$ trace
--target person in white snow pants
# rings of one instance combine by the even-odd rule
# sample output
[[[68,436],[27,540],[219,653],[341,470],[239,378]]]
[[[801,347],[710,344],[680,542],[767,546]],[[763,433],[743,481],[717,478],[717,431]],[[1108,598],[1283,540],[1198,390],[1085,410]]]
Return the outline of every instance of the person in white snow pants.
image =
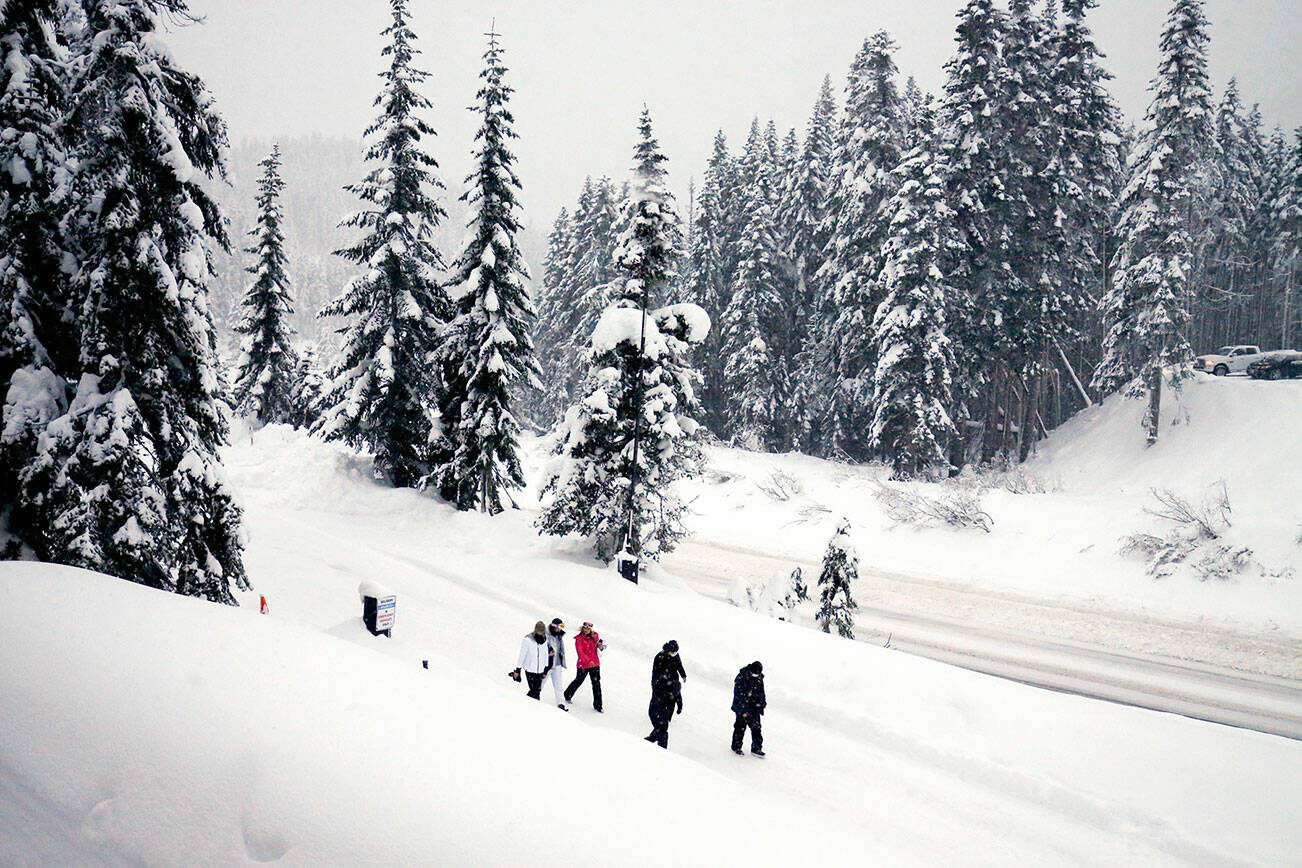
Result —
[[[549,673],[556,703],[562,710],[568,710],[566,698],[564,694],[564,671],[566,667],[565,638],[565,625],[559,617],[553,619],[549,627],[547,640],[550,652],[550,664]]]

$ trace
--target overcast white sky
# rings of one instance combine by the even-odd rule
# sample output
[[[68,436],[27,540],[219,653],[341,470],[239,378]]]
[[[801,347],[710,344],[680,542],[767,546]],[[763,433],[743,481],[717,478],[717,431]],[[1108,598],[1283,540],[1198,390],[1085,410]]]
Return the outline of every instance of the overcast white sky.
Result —
[[[677,188],[685,191],[689,175],[699,177],[716,129],[723,128],[734,148],[740,145],[753,115],[803,131],[822,78],[830,72],[839,98],[850,59],[867,35],[884,28],[896,38],[901,76],[914,75],[923,88],[939,94],[961,0],[465,0],[410,0],[434,109],[428,119],[440,133],[432,148],[450,188],[466,174],[476,119],[466,110],[477,88],[485,32],[494,19],[504,45],[520,141],[516,145],[528,222],[544,232],[560,206],[572,204],[585,174],[625,177],[642,103],[649,106]],[[386,0],[190,0],[191,9],[207,20],[173,33],[169,40],[180,62],[206,79],[228,121],[232,141],[318,132],[357,137],[373,117],[382,29],[390,20]],[[1302,125],[1301,1],[1297,0],[1206,0],[1212,25],[1211,72],[1218,91],[1234,75],[1246,102],[1260,101],[1268,125]],[[1147,105],[1146,88],[1157,66],[1157,39],[1171,0],[1102,0],[1090,20],[1114,76],[1113,92],[1128,116],[1139,119]]]

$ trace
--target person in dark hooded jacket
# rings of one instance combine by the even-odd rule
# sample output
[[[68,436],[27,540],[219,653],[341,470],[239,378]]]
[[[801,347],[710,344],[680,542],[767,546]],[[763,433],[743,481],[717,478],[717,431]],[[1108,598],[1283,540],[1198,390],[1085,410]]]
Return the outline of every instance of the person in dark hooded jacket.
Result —
[[[687,677],[681,661],[678,656],[678,643],[671,639],[654,658],[652,673],[652,690],[648,713],[653,727],[652,732],[644,739],[658,744],[663,748],[667,748],[669,723],[675,711],[682,713],[681,683]]]
[[[766,701],[761,662],[756,661],[743,667],[738,673],[734,682],[734,692],[731,710],[736,713],[731,747],[736,754],[743,754],[742,745],[746,729],[750,728],[751,738],[751,753],[760,757],[764,756],[761,726],[761,718],[766,706]]]

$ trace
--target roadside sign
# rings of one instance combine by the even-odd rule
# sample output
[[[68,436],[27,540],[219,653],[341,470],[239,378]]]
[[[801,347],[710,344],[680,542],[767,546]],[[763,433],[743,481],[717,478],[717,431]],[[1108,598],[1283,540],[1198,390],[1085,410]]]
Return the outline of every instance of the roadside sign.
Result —
[[[395,619],[396,607],[396,595],[390,595],[377,599],[376,622],[376,630],[379,631],[391,630]]]

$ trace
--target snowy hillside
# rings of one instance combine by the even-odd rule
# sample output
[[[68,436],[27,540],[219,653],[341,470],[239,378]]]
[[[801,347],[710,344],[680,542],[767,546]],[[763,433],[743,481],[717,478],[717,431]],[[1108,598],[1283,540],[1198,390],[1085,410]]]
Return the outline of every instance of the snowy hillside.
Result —
[[[888,476],[883,468],[842,465],[800,455],[771,456],[728,449],[712,449],[709,474],[691,485],[694,537],[681,555],[670,555],[666,565],[695,558],[693,545],[721,546],[782,556],[809,569],[820,560],[837,516],[849,515],[866,569],[1020,593],[1036,598],[1148,613],[1185,621],[1237,625],[1252,631],[1281,630],[1302,638],[1302,465],[1294,448],[1302,439],[1302,382],[1269,382],[1198,375],[1177,398],[1166,396],[1162,440],[1146,450],[1139,424],[1144,403],[1113,396],[1102,406],[1086,410],[1051,435],[1031,462],[1009,473],[960,482],[961,486],[981,491],[981,504],[992,520],[990,532],[900,526],[886,517],[873,491]],[[1151,490],[1172,490],[1198,505],[1218,490],[1223,481],[1232,511],[1224,542],[1253,549],[1252,562],[1231,579],[1203,580],[1183,564],[1161,580],[1148,576],[1143,558],[1120,554],[1122,537],[1139,532],[1164,534],[1171,524],[1144,511],[1158,506]],[[871,605],[874,585],[865,579],[858,599]],[[923,493],[939,494],[941,486],[921,485]]]
[[[526,510],[488,518],[372,482],[369,463],[344,449],[274,426],[238,437],[226,456],[232,483],[245,500],[253,593],[234,611],[59,567],[0,564],[0,716],[0,841],[17,864],[336,863],[518,864],[539,859],[625,864],[1048,865],[1287,864],[1300,850],[1295,807],[1302,802],[1302,742],[1031,688],[762,617],[696,594],[668,571],[653,569],[637,588],[596,565],[579,544],[538,538]],[[592,712],[584,688],[570,713],[529,701],[506,675],[532,622],[556,616],[572,626],[591,619],[609,646],[602,661],[606,714]],[[818,542],[822,528],[784,524],[759,493],[742,498],[739,476],[701,488],[697,525],[743,542],[798,549],[801,534]],[[670,637],[679,641],[689,678],[666,752],[644,742],[650,657]],[[729,752],[731,681],[739,666],[762,659],[768,687],[767,760]],[[722,452],[715,467],[754,479],[770,464],[798,469],[810,492],[851,502],[870,474],[813,461]],[[959,555],[969,537],[940,531],[881,530],[862,520],[864,562],[948,542],[934,564],[979,563],[997,548]],[[361,626],[357,586],[378,579],[399,595],[395,638],[371,638]],[[1010,555],[1018,530],[1004,499],[991,510]],[[1076,496],[1091,510],[1085,489],[1040,503],[1041,513]],[[1110,587],[1149,582],[1136,570]],[[258,593],[268,597],[270,615],[257,615]]]

